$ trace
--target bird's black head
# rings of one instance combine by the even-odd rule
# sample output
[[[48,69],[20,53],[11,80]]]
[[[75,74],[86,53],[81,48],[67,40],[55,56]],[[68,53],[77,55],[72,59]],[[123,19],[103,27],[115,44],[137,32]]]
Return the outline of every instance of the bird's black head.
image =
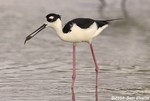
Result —
[[[61,19],[60,15],[52,13],[50,15],[49,13],[46,17],[46,18],[48,22],[49,23],[46,23],[44,24],[32,33],[26,37],[24,44],[29,40],[39,33],[41,31],[47,27],[50,26],[48,27],[52,27],[58,23],[52,23],[58,20],[56,19]]]
[[[61,16],[57,14],[51,13],[47,15],[46,18],[48,22],[54,22],[58,19],[61,19]]]

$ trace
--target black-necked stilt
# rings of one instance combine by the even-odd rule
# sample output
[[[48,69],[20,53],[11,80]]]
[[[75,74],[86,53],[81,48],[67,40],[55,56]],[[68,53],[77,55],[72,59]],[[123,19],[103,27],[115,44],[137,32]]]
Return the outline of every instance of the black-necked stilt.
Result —
[[[92,39],[97,36],[107,27],[108,27],[109,22],[114,20],[118,20],[119,19],[102,20],[95,20],[88,18],[80,18],[74,19],[70,21],[62,28],[62,24],[60,15],[52,13],[53,14],[48,14],[46,17],[47,21],[48,22],[42,25],[42,26],[26,37],[26,39],[24,43],[32,38],[38,33],[42,30],[47,27],[51,27],[51,28],[55,29],[60,39],[63,39],[61,40],[73,43],[73,67],[72,84],[72,89],[74,89],[74,84],[76,76],[76,57],[76,43],[82,42],[86,42],[89,43],[91,51],[95,65],[96,77],[96,101],[98,101],[98,71],[98,67],[95,56],[92,44]]]

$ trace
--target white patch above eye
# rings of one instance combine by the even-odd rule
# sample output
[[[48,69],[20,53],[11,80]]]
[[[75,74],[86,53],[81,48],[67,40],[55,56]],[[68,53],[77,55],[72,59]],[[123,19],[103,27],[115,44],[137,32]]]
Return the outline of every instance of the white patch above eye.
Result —
[[[55,16],[50,16],[49,19],[53,19],[54,17]]]

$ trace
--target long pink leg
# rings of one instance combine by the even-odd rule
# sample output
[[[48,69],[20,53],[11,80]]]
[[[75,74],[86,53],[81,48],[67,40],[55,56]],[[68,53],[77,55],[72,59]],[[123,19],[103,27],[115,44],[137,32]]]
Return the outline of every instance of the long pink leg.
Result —
[[[72,101],[75,101],[74,86],[74,85],[76,77],[76,45],[77,44],[73,43],[73,68],[72,81],[72,88],[71,86],[72,90]]]
[[[98,69],[99,69],[97,64],[96,59],[93,48],[92,44],[91,42],[90,47],[91,51],[95,65],[96,77],[96,101],[98,101]]]

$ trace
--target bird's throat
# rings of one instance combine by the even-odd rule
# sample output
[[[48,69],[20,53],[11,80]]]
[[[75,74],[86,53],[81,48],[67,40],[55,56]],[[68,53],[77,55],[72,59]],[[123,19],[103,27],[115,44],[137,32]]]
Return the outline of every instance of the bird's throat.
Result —
[[[65,40],[67,36],[67,34],[64,34],[62,30],[62,23],[60,19],[58,19],[55,23],[53,27],[53,29],[54,29],[61,40],[65,41]]]

